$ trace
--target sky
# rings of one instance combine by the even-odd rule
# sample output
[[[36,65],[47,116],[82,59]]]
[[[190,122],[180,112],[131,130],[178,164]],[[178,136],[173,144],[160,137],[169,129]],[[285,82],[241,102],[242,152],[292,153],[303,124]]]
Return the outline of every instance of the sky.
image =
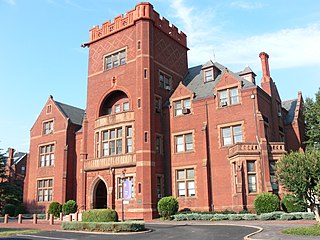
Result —
[[[0,0],[0,47],[0,149],[14,148],[19,151],[29,151],[30,130],[50,95],[57,101],[85,109],[86,104],[88,49],[79,46],[89,40],[89,29],[126,12],[134,8],[139,1],[129,0],[21,0]],[[154,9],[185,33],[187,34],[189,67],[205,63],[210,59],[218,62],[235,72],[243,70],[246,65],[250,66],[257,75],[258,85],[261,78],[261,67],[259,52],[268,52],[271,76],[277,85],[282,100],[295,99],[298,91],[302,91],[303,97],[314,97],[320,86],[320,0],[314,0],[209,0],[159,0],[152,2]]]

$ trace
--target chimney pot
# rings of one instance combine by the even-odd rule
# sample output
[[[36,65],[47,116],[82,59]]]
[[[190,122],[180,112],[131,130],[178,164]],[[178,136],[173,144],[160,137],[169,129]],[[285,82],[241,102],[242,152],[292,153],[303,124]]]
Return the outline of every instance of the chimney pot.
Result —
[[[263,52],[262,51],[259,55],[259,56],[261,60],[262,68],[262,72],[263,76],[262,77],[263,81],[267,81],[267,79],[270,79],[270,73],[268,60],[269,56],[267,53]]]

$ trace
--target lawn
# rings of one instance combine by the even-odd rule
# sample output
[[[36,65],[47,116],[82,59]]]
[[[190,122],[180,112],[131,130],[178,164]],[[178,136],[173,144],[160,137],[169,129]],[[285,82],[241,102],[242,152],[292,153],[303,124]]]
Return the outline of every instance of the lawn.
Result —
[[[13,236],[11,235],[22,234],[30,234],[40,232],[43,230],[27,229],[11,228],[0,228],[0,237]]]
[[[287,229],[282,231],[282,233],[294,235],[314,236],[320,236],[320,225],[316,225],[309,227],[293,228]]]

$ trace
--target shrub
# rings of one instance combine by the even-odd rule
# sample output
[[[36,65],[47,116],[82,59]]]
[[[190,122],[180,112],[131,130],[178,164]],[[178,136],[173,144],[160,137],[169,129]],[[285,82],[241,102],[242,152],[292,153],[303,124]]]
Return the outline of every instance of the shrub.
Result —
[[[295,215],[290,213],[283,213],[285,214],[281,215],[280,220],[296,220]]]
[[[250,221],[253,220],[257,220],[257,216],[254,214],[244,214],[242,218],[244,220]]]
[[[109,232],[136,232],[145,230],[145,226],[144,222],[132,221],[128,221],[126,222],[63,222],[61,226],[62,226],[62,229],[67,230],[88,231]]]
[[[272,212],[277,211],[280,209],[280,203],[279,198],[275,195],[271,193],[267,193],[266,192],[259,194],[255,199],[254,203],[254,207],[257,214],[259,215],[262,213],[268,213]]]
[[[315,217],[314,213],[310,212],[304,212],[302,213],[301,214],[302,218],[305,220],[314,220],[315,218]]]
[[[228,215],[226,214],[214,214],[213,219],[212,217],[211,221],[215,221],[228,220]]]
[[[68,200],[68,201],[64,203],[62,207],[62,211],[64,215],[69,215],[70,213],[74,213],[76,212],[78,207],[76,202],[73,200]]]
[[[158,205],[158,210],[159,214],[162,218],[166,220],[170,219],[170,216],[176,214],[179,208],[179,204],[176,198],[175,198],[171,196],[167,196],[169,197],[164,197],[159,200]]]
[[[59,217],[60,213],[62,209],[62,205],[58,202],[52,202],[49,206],[48,214],[52,214],[56,217]]]
[[[14,217],[16,206],[13,204],[5,204],[2,210],[2,215],[8,214],[8,215],[12,217],[13,215]]]
[[[14,215],[16,216],[20,214],[25,214],[26,213],[26,209],[25,209],[24,205],[21,204],[16,207]]]
[[[265,213],[263,213],[259,216],[260,220],[276,220],[280,218],[284,213],[279,211],[275,211],[277,212]]]
[[[229,220],[233,221],[237,221],[242,220],[243,215],[241,214],[229,214],[228,217]]]
[[[236,212],[232,210],[226,209],[223,211],[217,213],[226,214],[236,214]]]
[[[282,199],[282,207],[284,210],[285,211],[290,213],[291,212],[303,212],[307,209],[306,208],[304,201],[301,199],[292,194],[286,194]]]
[[[108,208],[106,209],[96,209],[88,210],[82,213],[82,222],[117,222],[118,220],[118,215],[116,211],[112,209],[108,209]]]

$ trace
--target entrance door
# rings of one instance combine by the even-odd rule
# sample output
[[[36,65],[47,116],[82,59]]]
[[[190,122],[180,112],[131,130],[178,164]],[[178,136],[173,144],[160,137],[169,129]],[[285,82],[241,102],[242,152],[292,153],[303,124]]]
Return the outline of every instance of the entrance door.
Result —
[[[94,208],[96,209],[103,208],[107,208],[107,191],[105,183],[101,180],[98,183],[95,194],[95,199]]]

